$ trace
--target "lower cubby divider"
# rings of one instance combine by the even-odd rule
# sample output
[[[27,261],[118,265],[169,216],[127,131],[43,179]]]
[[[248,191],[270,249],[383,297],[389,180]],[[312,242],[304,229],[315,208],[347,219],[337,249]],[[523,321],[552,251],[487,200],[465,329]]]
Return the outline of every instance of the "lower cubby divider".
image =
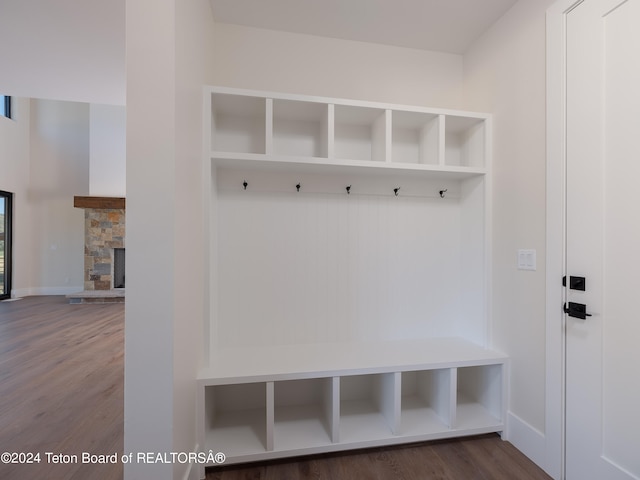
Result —
[[[335,444],[340,442],[340,423],[339,425],[340,417],[340,377],[331,377],[331,388],[329,392],[326,392],[325,407],[327,410],[325,413],[326,417],[330,419],[331,442]]]
[[[271,382],[266,382],[266,407],[265,411],[266,415],[266,422],[265,426],[266,432],[266,448],[269,452],[274,450],[274,418],[275,414],[274,397],[274,382],[270,381]]]

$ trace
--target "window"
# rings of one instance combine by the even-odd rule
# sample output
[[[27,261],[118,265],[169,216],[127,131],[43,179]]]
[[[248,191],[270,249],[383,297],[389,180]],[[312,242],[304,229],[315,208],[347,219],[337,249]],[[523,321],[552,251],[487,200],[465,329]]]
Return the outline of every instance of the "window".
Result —
[[[11,97],[9,96],[0,95],[0,115],[8,118],[12,118],[11,115]]]
[[[13,194],[0,190],[0,300],[10,298],[11,294],[11,262],[12,258],[11,253],[11,246],[12,206]]]

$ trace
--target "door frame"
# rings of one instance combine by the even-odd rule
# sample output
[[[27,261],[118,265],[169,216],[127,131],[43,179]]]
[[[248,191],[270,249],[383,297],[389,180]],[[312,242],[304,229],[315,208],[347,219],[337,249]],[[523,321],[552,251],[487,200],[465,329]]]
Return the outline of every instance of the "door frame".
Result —
[[[566,406],[565,389],[566,369],[565,356],[566,352],[565,315],[562,309],[566,293],[561,281],[566,272],[566,103],[566,44],[567,32],[566,28],[567,14],[585,0],[558,0],[547,9],[546,18],[546,113],[546,373],[545,415],[546,471],[556,479],[565,479],[565,437],[566,425],[565,412]]]
[[[7,213],[5,217],[6,228],[5,231],[5,257],[4,274],[5,280],[4,282],[7,288],[6,294],[0,294],[0,300],[11,298],[12,290],[12,236],[13,214],[13,193],[1,190],[0,193],[5,200],[5,209]]]

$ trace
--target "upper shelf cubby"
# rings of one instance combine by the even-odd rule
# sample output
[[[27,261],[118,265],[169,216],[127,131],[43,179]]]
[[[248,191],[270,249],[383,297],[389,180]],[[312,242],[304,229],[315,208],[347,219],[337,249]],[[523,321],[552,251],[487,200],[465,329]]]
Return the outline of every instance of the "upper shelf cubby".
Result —
[[[257,161],[269,165],[292,165],[331,168],[354,168],[389,169],[402,174],[419,171],[464,176],[485,174],[489,166],[487,150],[490,116],[485,114],[329,98],[250,91],[219,87],[207,87],[205,94],[210,97],[207,104],[211,104],[211,158],[216,162],[254,165]]]
[[[398,163],[439,165],[439,151],[441,150],[440,133],[442,129],[443,115],[419,112],[393,111],[392,116],[392,161]]]
[[[445,165],[450,166],[477,167],[483,167],[485,164],[485,141],[486,130],[485,121],[480,118],[450,115],[445,118]]]
[[[211,93],[211,121],[212,133],[211,138],[212,142],[211,149],[218,152],[226,152],[260,154],[265,154],[266,128],[266,104],[264,98],[240,95],[234,95]]]
[[[272,112],[273,126],[272,130],[273,148],[271,152],[275,155],[323,158],[327,158],[328,136],[328,105],[320,103],[275,99],[267,99],[267,104],[272,103]]]
[[[334,105],[334,138],[335,158],[346,160],[359,160],[379,162],[384,162],[386,158],[386,110],[377,108],[371,108],[343,105]]]

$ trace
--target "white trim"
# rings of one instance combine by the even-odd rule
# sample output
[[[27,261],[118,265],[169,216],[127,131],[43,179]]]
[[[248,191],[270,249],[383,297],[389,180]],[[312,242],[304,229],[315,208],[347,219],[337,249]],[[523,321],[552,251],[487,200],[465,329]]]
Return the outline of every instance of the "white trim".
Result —
[[[65,287],[31,287],[20,289],[13,289],[11,293],[13,298],[32,296],[55,295],[67,295],[83,291],[84,290],[83,286],[69,286]]]
[[[485,159],[484,168],[487,173],[484,180],[485,195],[484,222],[484,237],[485,241],[484,264],[485,275],[484,298],[487,299],[485,307],[485,318],[484,345],[489,348],[495,348],[493,340],[493,303],[491,300],[493,296],[493,231],[492,227],[493,223],[493,175],[492,171],[493,159],[493,116],[489,116],[485,121]],[[504,377],[506,384],[506,390],[509,391],[510,367],[508,364]]]
[[[564,290],[560,284],[565,271],[565,218],[566,170],[566,14],[583,0],[558,0],[547,11],[547,47],[546,51],[547,73],[547,163],[546,228],[547,232],[546,245],[546,362],[545,426],[546,450],[544,468],[555,479],[565,479],[565,360],[564,315],[561,309],[564,301]]]
[[[203,95],[203,100],[202,121],[204,134],[202,138],[202,220],[204,228],[203,233],[203,243],[202,260],[205,265],[210,265],[211,259],[210,255],[211,247],[211,200],[212,190],[211,185],[212,181],[211,177],[212,171],[211,161],[209,155],[212,147],[211,142],[211,130],[212,126],[211,109],[211,92],[205,87]],[[201,344],[202,354],[200,360],[200,366],[208,365],[210,361],[210,347],[211,343],[210,336],[211,310],[211,303],[209,299],[212,284],[211,279],[211,275],[208,269],[203,269],[204,274],[202,278],[203,298],[203,326]]]
[[[527,423],[512,412],[510,410],[507,414],[507,437],[508,441],[535,463],[538,465],[545,465],[546,451],[546,439],[544,434]]]
[[[31,294],[29,288],[26,288],[22,289],[12,289],[11,294],[11,298],[21,298],[32,295]]]

